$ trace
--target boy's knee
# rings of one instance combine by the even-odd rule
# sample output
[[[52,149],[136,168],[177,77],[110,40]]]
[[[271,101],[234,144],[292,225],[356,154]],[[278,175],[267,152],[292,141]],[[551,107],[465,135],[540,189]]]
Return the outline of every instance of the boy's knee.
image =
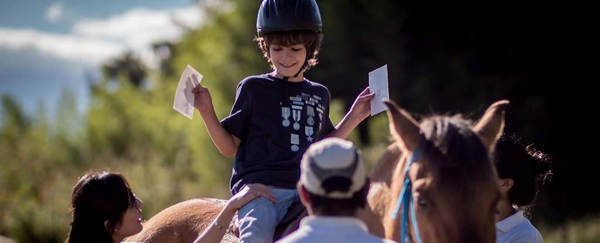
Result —
[[[240,242],[272,242],[275,226],[276,228],[276,222],[277,210],[274,204],[269,200],[262,198],[258,198],[245,206],[241,209],[238,215],[238,221],[240,232],[240,236],[239,238]]]
[[[268,223],[269,219],[264,218],[265,215],[257,217],[252,216],[248,215],[239,221],[240,233],[239,242],[258,243],[268,242],[272,242],[273,238],[275,225]]]

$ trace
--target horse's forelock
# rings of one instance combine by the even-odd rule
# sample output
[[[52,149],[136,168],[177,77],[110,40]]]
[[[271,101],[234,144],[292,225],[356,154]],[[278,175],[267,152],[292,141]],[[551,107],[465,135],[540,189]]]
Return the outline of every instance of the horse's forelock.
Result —
[[[434,116],[425,119],[420,126],[425,139],[421,146],[424,166],[427,171],[433,174],[436,180],[440,180],[441,184],[449,184],[467,187],[473,185],[473,181],[489,180],[494,173],[490,159],[489,151],[481,141],[475,132],[471,131],[471,126],[472,122],[459,116]]]

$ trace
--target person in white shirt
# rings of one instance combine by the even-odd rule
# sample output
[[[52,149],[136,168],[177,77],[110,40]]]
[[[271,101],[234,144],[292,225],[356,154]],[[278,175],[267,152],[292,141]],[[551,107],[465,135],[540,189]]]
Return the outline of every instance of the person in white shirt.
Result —
[[[540,233],[524,215],[530,209],[539,189],[549,178],[552,174],[550,167],[550,160],[547,155],[534,149],[530,146],[525,147],[517,137],[513,136],[503,136],[498,142],[494,153],[496,166],[499,177],[499,182],[502,198],[499,202],[496,217],[496,242],[501,243],[544,243]]]
[[[369,243],[374,242],[380,243],[385,242],[394,242],[369,234],[366,224],[356,217],[357,210],[366,206],[369,187],[369,180],[366,176],[363,160],[351,142],[336,138],[327,138],[311,145],[301,160],[301,174],[298,189],[301,201],[307,208],[309,216],[303,219],[298,230],[281,239],[278,243],[325,242],[342,242],[346,243],[359,242]]]

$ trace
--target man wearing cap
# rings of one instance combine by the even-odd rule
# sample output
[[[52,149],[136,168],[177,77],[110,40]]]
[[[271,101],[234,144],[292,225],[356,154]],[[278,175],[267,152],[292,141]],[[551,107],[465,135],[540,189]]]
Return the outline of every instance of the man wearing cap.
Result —
[[[394,242],[382,239],[368,233],[367,227],[360,219],[356,218],[357,210],[366,206],[369,187],[369,180],[366,176],[364,165],[361,157],[351,142],[337,138],[327,138],[311,145],[303,156],[301,163],[301,177],[297,187],[299,192],[301,201],[307,208],[309,216],[303,219],[298,230],[279,241],[281,243],[320,242]]]

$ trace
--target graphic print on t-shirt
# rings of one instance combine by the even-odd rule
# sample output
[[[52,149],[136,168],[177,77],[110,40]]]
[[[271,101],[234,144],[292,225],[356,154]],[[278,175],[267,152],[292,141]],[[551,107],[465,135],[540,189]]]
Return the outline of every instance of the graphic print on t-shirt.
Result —
[[[314,103],[309,101],[307,101],[307,125],[312,126],[314,125],[314,115],[315,117]]]
[[[300,143],[299,139],[299,135],[297,134],[292,133],[291,136],[291,145],[292,143],[291,149],[292,151],[297,152],[299,149],[299,145]]]
[[[302,106],[292,105],[293,120],[294,120],[293,128],[294,130],[298,130],[300,129],[300,125],[299,123],[301,119]]]
[[[313,135],[321,129],[322,125],[324,106],[319,103],[322,99],[322,98],[316,95],[310,95],[302,92],[300,95],[289,97],[291,107],[284,107],[282,103],[281,109],[282,119],[282,127],[289,127],[292,122],[292,132],[290,135],[291,150],[295,152],[299,151],[300,146],[301,136],[304,136],[306,142],[309,144],[313,142]],[[319,118],[318,122],[315,121],[316,115],[315,110],[318,114]],[[314,129],[315,123],[318,123],[318,128]],[[302,122],[304,116],[306,123]],[[305,129],[300,129],[302,125]],[[291,115],[292,121],[289,120]]]
[[[290,121],[288,119],[290,116],[290,108],[288,107],[282,107],[282,117],[285,119],[282,122],[282,124],[284,127],[288,127],[290,125]]]

